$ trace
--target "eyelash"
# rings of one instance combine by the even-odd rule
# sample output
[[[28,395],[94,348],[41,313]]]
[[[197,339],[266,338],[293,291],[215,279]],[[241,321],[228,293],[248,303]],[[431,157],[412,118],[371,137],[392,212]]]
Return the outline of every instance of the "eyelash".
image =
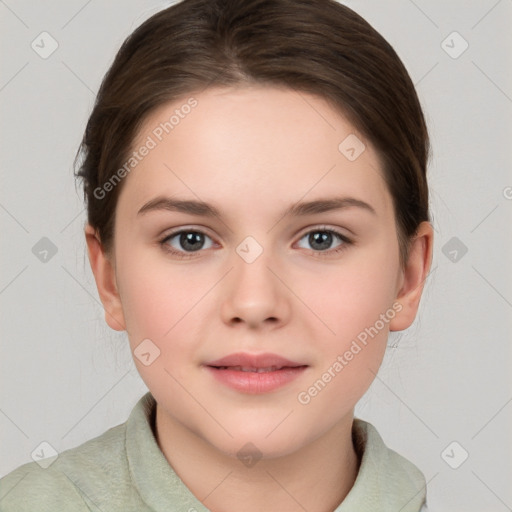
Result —
[[[343,251],[349,246],[353,244],[353,241],[341,233],[336,230],[322,226],[321,226],[304,233],[299,240],[312,233],[320,232],[323,233],[328,233],[333,235],[343,242],[341,245],[334,249],[319,251],[312,250],[315,257],[326,257],[341,253]],[[183,229],[164,235],[166,236],[162,239],[158,241],[163,250],[180,259],[189,259],[194,258],[196,254],[201,252],[202,250],[190,252],[176,251],[169,246],[167,242],[178,235],[185,233],[195,233],[204,235],[211,238],[207,233],[199,229]]]

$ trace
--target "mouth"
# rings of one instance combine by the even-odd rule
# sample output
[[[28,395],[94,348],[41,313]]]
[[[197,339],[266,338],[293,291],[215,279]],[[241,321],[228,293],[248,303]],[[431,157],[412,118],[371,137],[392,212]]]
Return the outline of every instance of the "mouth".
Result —
[[[204,365],[217,381],[237,391],[252,394],[259,394],[274,391],[288,384],[297,378],[307,369],[308,365],[286,359],[274,354],[261,354],[257,355],[238,353],[208,363]]]
[[[307,365],[287,359],[276,354],[266,353],[259,354],[241,353],[235,353],[220,359],[206,363],[207,366],[225,369],[229,368],[233,369],[236,368],[240,371],[255,371],[260,370],[273,371],[287,367],[290,368],[298,367]]]
[[[273,372],[287,368],[297,368],[301,366],[273,366],[264,368],[262,367],[253,367],[231,366],[210,366],[219,370],[228,370],[246,372],[265,373],[269,372]]]

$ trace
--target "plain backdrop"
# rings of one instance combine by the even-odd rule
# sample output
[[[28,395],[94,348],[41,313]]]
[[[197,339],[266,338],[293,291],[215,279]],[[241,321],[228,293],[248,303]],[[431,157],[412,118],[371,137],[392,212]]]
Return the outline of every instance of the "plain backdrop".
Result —
[[[414,80],[429,124],[433,150],[429,173],[433,222],[436,233],[433,268],[427,282],[418,319],[409,330],[390,337],[388,352],[377,378],[356,408],[356,415],[375,424],[387,445],[413,461],[426,474],[430,511],[503,511],[512,509],[512,380],[511,373],[512,281],[511,277],[512,165],[512,0],[346,1],[392,43]],[[41,442],[48,442],[59,452],[76,446],[125,421],[137,400],[147,391],[134,366],[126,335],[108,329],[88,261],[83,231],[85,215],[81,192],[74,182],[72,164],[102,78],[123,40],[149,16],[170,4],[155,0],[54,0],[42,1],[0,0],[0,71],[1,167],[0,201],[1,244],[0,477],[29,460]],[[58,45],[52,55],[42,55],[41,37],[47,52]],[[41,247],[48,251],[45,262],[41,258]]]

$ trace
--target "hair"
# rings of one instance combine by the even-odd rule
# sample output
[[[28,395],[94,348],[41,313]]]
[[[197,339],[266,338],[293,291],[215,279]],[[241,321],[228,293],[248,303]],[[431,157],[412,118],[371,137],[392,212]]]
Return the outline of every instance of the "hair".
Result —
[[[113,178],[129,157],[131,147],[143,122],[158,107],[207,88],[252,85],[283,87],[319,96],[344,116],[378,151],[384,180],[392,197],[402,266],[407,260],[410,243],[422,221],[429,221],[428,190],[426,171],[430,148],[427,127],[416,91],[404,65],[389,43],[363,18],[347,7],[333,0],[183,0],[155,14],[139,26],[123,43],[102,82],[75,160],[75,177],[82,179],[89,224],[97,231],[106,255],[113,251],[116,205],[123,182],[109,189],[108,194],[96,194]],[[76,171],[79,156],[81,163]]]

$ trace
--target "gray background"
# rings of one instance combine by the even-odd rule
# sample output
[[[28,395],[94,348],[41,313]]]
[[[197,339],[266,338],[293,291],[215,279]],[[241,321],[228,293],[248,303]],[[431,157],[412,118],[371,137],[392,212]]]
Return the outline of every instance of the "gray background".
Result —
[[[418,465],[427,477],[430,511],[512,511],[512,379],[510,370],[512,313],[511,244],[512,199],[511,148],[512,124],[512,0],[445,1],[403,0],[387,1],[346,1],[390,41],[408,68],[424,106],[432,138],[433,156],[430,167],[431,205],[436,236],[433,269],[428,279],[419,315],[411,329],[390,337],[388,353],[377,378],[357,407],[356,414],[374,424],[388,445]],[[1,153],[0,218],[2,236],[0,290],[2,338],[0,365],[0,476],[31,460],[31,455],[45,440],[59,452],[78,445],[125,420],[139,397],[147,390],[134,367],[125,333],[112,332],[106,325],[87,257],[83,229],[85,217],[80,188],[76,190],[71,167],[101,80],[124,38],[148,17],[170,3],[147,0],[112,1],[54,0],[45,2],[0,0],[2,64],[0,74]],[[56,51],[44,60],[30,45],[51,46],[45,30],[59,43]],[[42,256],[47,237],[58,251]]]

